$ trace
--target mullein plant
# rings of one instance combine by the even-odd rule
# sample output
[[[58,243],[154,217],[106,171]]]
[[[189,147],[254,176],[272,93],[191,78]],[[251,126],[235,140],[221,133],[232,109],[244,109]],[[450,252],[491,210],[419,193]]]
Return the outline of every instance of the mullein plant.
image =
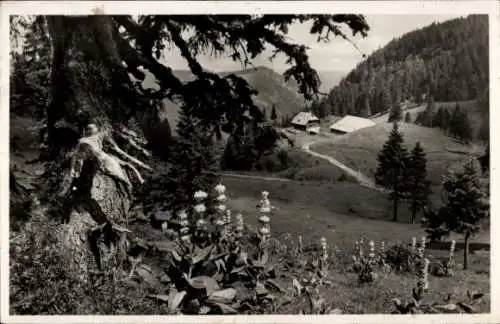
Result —
[[[220,239],[225,241],[226,237],[226,209],[227,211],[226,202],[227,198],[225,194],[226,189],[224,185],[218,184],[215,188],[217,195],[216,199],[217,203],[216,208],[217,212],[217,216],[214,222]]]
[[[424,304],[424,297],[427,292],[429,288],[429,283],[428,278],[430,261],[426,258],[425,258],[418,269],[416,286],[412,289],[412,299],[409,303],[408,301],[404,302],[397,298],[394,298],[393,301],[395,305],[398,312],[402,314],[417,313],[421,313],[428,312],[433,308]]]

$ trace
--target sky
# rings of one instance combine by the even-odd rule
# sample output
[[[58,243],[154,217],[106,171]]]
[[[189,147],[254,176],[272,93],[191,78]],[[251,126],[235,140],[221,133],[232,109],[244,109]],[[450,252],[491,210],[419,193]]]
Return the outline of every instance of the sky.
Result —
[[[362,59],[362,53],[369,55],[378,48],[382,47],[395,37],[399,37],[408,32],[435,23],[459,17],[451,15],[365,15],[370,30],[367,37],[363,38],[359,35],[352,39],[360,49],[360,52],[350,43],[344,39],[332,36],[329,43],[316,43],[316,37],[309,34],[309,26],[305,24],[297,24],[290,27],[288,35],[293,42],[304,44],[310,47],[308,51],[311,65],[314,69],[324,71],[335,71],[348,72],[356,66]],[[203,67],[216,72],[242,69],[241,63],[232,61],[229,57],[214,58],[207,55],[200,55],[199,60]],[[271,53],[269,48],[264,53],[252,61],[255,66],[263,65],[280,72],[285,70],[287,66],[283,57],[278,57],[271,62],[268,59]],[[189,68],[177,50],[167,50],[165,54],[165,59],[174,70],[181,70]],[[350,30],[344,29],[350,37]]]

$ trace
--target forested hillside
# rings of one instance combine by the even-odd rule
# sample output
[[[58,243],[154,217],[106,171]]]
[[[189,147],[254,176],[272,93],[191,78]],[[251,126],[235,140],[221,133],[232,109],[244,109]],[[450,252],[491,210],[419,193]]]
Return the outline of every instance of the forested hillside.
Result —
[[[407,100],[421,102],[429,95],[437,102],[476,100],[488,87],[489,82],[488,45],[488,17],[484,15],[472,15],[467,17],[455,19],[432,25],[413,31],[393,40],[384,47],[376,51],[347,75],[315,109],[320,116],[331,114],[340,115],[348,114],[366,116],[389,110],[394,104]]]

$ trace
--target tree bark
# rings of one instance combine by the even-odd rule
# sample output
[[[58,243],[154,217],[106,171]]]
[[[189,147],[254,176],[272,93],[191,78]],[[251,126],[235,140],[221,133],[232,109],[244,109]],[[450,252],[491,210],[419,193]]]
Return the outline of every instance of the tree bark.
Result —
[[[125,167],[134,169],[133,165],[104,151],[106,147],[102,142],[113,142],[114,133],[118,125],[127,125],[127,119],[136,103],[131,92],[132,86],[122,62],[116,39],[117,28],[109,16],[48,16],[47,20],[52,39],[54,52],[52,71],[52,100],[47,110],[49,147],[60,160],[54,162],[56,166],[63,160],[72,159],[72,164],[69,170],[59,169],[65,173],[59,189],[59,197],[64,199],[68,220],[57,231],[63,253],[67,256],[69,262],[68,266],[78,278],[84,279],[90,270],[95,269],[103,270],[109,266],[115,267],[123,262],[123,253],[115,253],[119,248],[123,248],[124,233],[113,229],[115,225],[126,227],[127,214],[133,198],[129,187],[130,179]],[[82,134],[83,127],[91,123],[96,124],[99,129],[99,139],[90,136],[81,138],[76,147],[62,153],[55,137],[57,124],[62,121]]]
[[[464,258],[463,269],[466,270],[468,269],[468,265],[469,249],[470,234],[468,233],[466,233],[464,237]]]
[[[416,217],[416,213],[417,209],[416,202],[417,201],[413,200],[412,205],[412,209],[411,224],[414,224]]]

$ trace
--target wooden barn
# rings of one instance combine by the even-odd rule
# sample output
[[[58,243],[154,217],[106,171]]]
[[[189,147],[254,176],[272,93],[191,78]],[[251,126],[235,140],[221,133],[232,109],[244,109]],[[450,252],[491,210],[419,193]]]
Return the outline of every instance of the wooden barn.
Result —
[[[364,128],[374,126],[377,124],[375,122],[369,119],[350,115],[346,115],[341,119],[336,122],[330,126],[330,132],[338,134],[344,134],[348,133]]]
[[[291,123],[294,128],[298,130],[301,130],[316,134],[319,133],[320,129],[320,119],[310,112],[300,112],[292,119]]]

